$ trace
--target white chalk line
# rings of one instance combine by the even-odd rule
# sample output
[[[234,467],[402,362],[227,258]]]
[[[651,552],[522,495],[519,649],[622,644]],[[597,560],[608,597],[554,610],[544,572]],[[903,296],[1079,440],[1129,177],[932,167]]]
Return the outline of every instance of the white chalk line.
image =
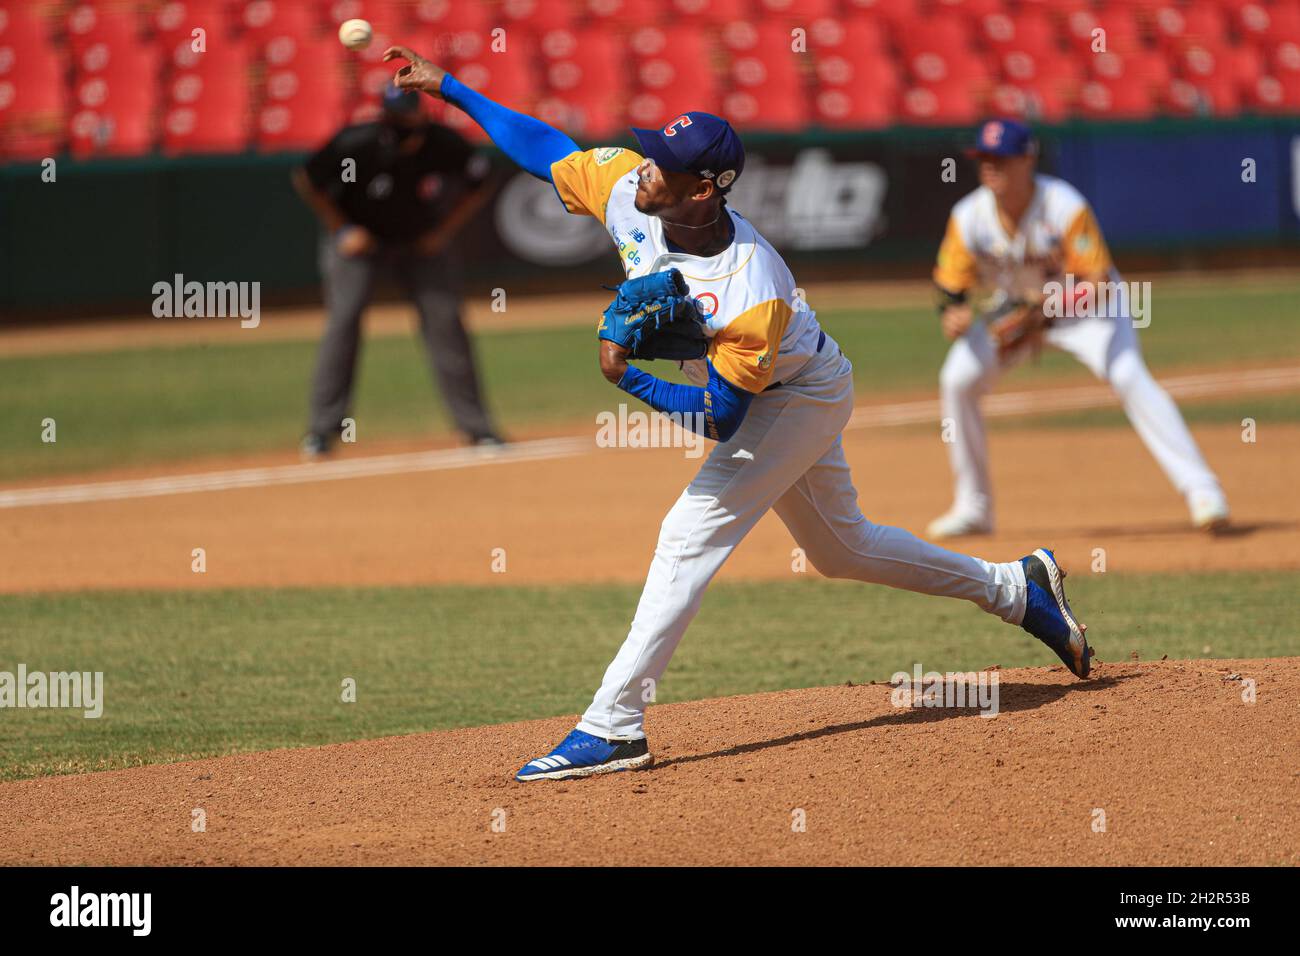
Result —
[[[348,479],[501,465],[519,462],[575,457],[598,451],[594,435],[519,441],[494,449],[471,448],[451,449],[148,478],[26,488],[0,492],[0,509],[119,500]],[[1160,383],[1175,399],[1300,388],[1300,367],[1198,374],[1166,379]],[[1003,393],[986,396],[983,403],[986,416],[997,417],[1097,408],[1117,404],[1109,387],[1099,385],[1074,388]],[[939,403],[935,399],[857,408],[846,429],[939,423]]]

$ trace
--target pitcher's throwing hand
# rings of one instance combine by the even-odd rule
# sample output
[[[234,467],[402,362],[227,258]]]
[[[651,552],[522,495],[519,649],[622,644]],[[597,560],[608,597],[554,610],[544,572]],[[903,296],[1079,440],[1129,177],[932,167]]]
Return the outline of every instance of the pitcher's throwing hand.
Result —
[[[445,70],[403,46],[391,46],[383,53],[383,61],[387,62],[396,59],[405,59],[409,63],[396,71],[393,82],[398,88],[421,91],[432,95],[441,96],[440,89],[443,78],[446,74]]]

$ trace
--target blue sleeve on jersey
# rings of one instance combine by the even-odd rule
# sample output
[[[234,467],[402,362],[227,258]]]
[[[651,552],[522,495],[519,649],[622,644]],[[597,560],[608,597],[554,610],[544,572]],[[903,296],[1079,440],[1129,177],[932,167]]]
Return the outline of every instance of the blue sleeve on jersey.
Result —
[[[709,361],[709,381],[704,387],[670,383],[631,365],[617,386],[658,411],[683,415],[683,426],[694,432],[721,442],[729,440],[739,427],[753,398],[753,394],[733,385],[718,374]]]
[[[531,174],[547,182],[551,181],[550,166],[579,149],[578,145],[564,133],[535,118],[511,110],[491,100],[461,83],[448,73],[443,79],[439,90],[446,100],[464,111],[486,131],[493,141],[511,160]]]

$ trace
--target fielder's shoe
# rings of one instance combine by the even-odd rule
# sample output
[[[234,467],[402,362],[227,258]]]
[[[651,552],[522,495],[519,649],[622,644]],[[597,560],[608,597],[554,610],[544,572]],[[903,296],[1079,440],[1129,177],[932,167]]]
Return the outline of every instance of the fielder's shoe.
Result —
[[[930,522],[926,532],[927,537],[933,540],[991,533],[993,529],[993,523],[989,518],[963,513],[955,509],[949,511]]]
[[[1085,678],[1089,674],[1091,653],[1086,640],[1086,626],[1079,623],[1072,613],[1063,589],[1063,580],[1066,574],[1057,564],[1051,550],[1039,549],[1032,554],[1021,559],[1028,585],[1025,615],[1021,627],[1051,648],[1076,677]]]
[[[516,780],[562,779],[614,772],[647,766],[653,762],[645,737],[638,740],[607,740],[575,729],[548,755],[529,762],[516,773]]]
[[[331,444],[329,436],[318,433],[309,433],[301,440],[299,448],[302,461],[314,461],[325,457],[330,452]]]
[[[1193,525],[1198,529],[1213,534],[1218,534],[1227,530],[1231,521],[1227,503],[1222,494],[1193,494],[1189,502]]]

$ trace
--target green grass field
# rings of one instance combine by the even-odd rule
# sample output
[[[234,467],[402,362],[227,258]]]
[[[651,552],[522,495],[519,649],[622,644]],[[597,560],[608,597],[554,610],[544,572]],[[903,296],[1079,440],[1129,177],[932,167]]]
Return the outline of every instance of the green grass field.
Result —
[[[0,357],[0,481],[19,481],[86,470],[293,447],[303,429],[307,386],[316,343],[250,340],[255,344],[134,349],[97,353]],[[1149,362],[1156,371],[1239,361],[1286,361],[1300,356],[1300,324],[1293,319],[1300,280],[1291,285],[1276,282],[1257,288],[1215,290],[1156,285],[1154,321],[1141,335]],[[597,371],[591,330],[585,325],[573,329],[495,332],[479,336],[479,353],[489,399],[506,431],[590,419],[617,397]],[[854,362],[860,401],[897,389],[933,389],[946,346],[929,309],[870,309],[866,302],[863,309],[824,311],[819,317]],[[421,347],[414,336],[372,338],[365,344],[355,405],[359,441],[446,435],[449,425],[426,368]],[[1090,375],[1069,357],[1048,352],[1040,362],[1016,370],[1009,383],[1088,382]],[[48,417],[57,421],[58,442],[40,442],[41,421]],[[1059,420],[1109,421],[1089,414]]]
[[[0,779],[87,771],[196,757],[577,713],[585,708],[632,615],[638,586],[446,587],[0,596],[0,669],[103,671],[105,713],[99,720],[60,710],[0,710]],[[713,587],[660,687],[660,702],[838,683],[883,680],[915,663],[939,671],[1056,664],[1054,656],[1029,636],[961,603],[850,583],[810,579]],[[1100,659],[1179,657],[1263,657],[1294,653],[1296,575],[1251,573],[1176,575],[1079,575],[1071,580],[1073,602],[1085,616]],[[342,681],[356,679],[356,703],[341,702]]]

